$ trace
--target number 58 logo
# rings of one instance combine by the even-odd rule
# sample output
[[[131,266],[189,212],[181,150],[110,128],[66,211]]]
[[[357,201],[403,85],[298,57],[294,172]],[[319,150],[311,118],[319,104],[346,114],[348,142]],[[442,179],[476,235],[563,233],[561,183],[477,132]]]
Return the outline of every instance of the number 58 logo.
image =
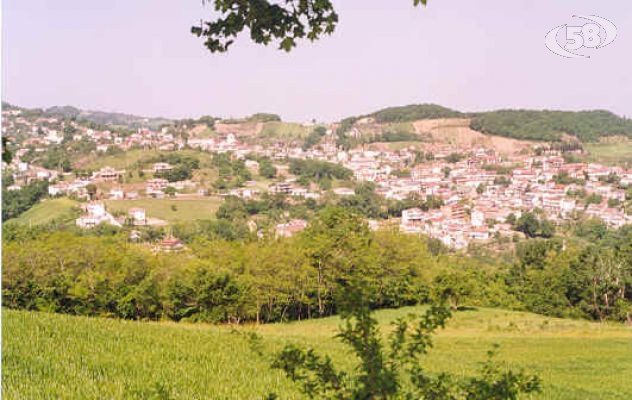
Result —
[[[598,16],[578,15],[576,17],[590,20],[593,23],[587,23],[581,26],[575,26],[561,25],[548,32],[545,38],[545,46],[554,53],[561,56],[569,58],[575,58],[582,57],[589,58],[589,56],[575,53],[568,50],[576,51],[583,47],[591,49],[599,49],[608,45],[616,38],[617,33],[617,29],[615,25],[607,19]],[[563,48],[558,42],[557,37],[559,32],[565,28],[565,41]],[[603,31],[602,35],[599,34]]]

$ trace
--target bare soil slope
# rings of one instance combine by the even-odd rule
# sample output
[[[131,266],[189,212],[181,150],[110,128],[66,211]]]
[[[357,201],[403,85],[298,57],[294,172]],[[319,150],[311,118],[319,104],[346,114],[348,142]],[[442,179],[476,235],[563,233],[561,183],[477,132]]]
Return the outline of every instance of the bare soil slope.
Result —
[[[485,135],[469,128],[470,120],[466,118],[451,118],[449,119],[435,119],[414,121],[413,124],[416,133],[426,136],[430,136],[433,142],[449,144],[465,147],[477,145],[493,148],[501,154],[515,154],[526,148],[529,148],[538,143],[532,141],[520,140],[496,136]]]

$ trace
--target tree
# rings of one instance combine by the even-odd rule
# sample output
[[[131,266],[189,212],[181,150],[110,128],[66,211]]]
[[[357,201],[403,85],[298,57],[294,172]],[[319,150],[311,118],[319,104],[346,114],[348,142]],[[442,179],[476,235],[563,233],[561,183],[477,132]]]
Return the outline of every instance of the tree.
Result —
[[[250,38],[254,43],[267,45],[273,41],[278,41],[280,50],[291,51],[297,44],[297,40],[306,38],[311,41],[317,40],[325,35],[329,35],[333,33],[338,22],[338,15],[331,0],[288,0],[281,2],[275,2],[271,0],[209,0],[208,3],[212,3],[215,11],[221,16],[212,21],[201,21],[199,26],[192,27],[191,32],[195,35],[206,39],[204,45],[213,53],[226,52],[238,34],[247,29],[250,33]],[[413,0],[414,6],[426,5],[427,0]]]
[[[543,237],[548,238],[554,236],[555,229],[552,223],[544,218],[540,219],[533,213],[529,212],[525,212],[516,222],[515,227],[517,231],[523,232],[527,236],[531,238],[536,237]]]
[[[264,177],[268,179],[272,179],[276,177],[277,173],[277,169],[276,168],[269,160],[265,159],[264,159],[259,162],[259,174]]]
[[[371,239],[369,228],[361,216],[345,208],[329,207],[320,212],[317,218],[312,221],[304,233],[306,255],[315,273],[316,283],[315,281],[318,311],[319,315],[324,315],[326,311],[326,301],[332,295],[335,282],[343,282],[350,279],[354,274],[362,274],[371,266],[367,259],[367,250]]]
[[[430,375],[421,365],[421,361],[432,346],[431,336],[438,328],[442,328],[451,314],[444,306],[432,306],[424,315],[417,317],[401,318],[393,322],[394,330],[388,335],[388,346],[383,343],[377,320],[373,316],[368,300],[371,289],[361,277],[340,289],[340,306],[343,323],[336,337],[349,347],[359,360],[352,373],[339,370],[328,356],[321,357],[312,349],[304,350],[295,345],[288,345],[276,355],[271,367],[283,370],[288,378],[299,385],[299,389],[311,399],[454,399],[516,399],[519,394],[540,392],[540,377],[522,372],[504,371],[492,361],[494,353],[490,351],[488,362],[484,364],[482,376],[459,382],[448,374]],[[274,394],[267,398],[276,398]]]
[[[176,193],[177,192],[175,188],[171,186],[168,186],[168,187],[164,189],[164,193],[169,196],[172,197],[174,197]],[[173,206],[172,207],[173,209]]]
[[[6,137],[2,137],[2,161],[8,164],[12,162],[13,156],[12,152],[8,149],[8,140]]]
[[[86,186],[86,190],[91,199],[94,199],[97,193],[97,187],[95,184],[91,183],[87,185]]]
[[[5,187],[10,184],[10,180],[5,181],[3,181],[2,196],[2,220],[5,221],[9,219],[17,217],[32,207],[42,198],[48,194],[48,181],[37,181],[30,184],[17,191],[10,191]]]
[[[462,300],[473,292],[475,287],[475,284],[467,272],[462,269],[453,269],[455,270],[440,275],[436,277],[433,285],[434,297],[440,301],[448,301],[452,310],[457,310]]]

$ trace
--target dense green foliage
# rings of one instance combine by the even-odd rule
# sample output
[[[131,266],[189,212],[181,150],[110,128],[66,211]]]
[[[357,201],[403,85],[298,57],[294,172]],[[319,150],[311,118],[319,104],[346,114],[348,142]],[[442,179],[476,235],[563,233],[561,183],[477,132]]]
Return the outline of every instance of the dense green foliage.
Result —
[[[166,179],[170,182],[174,182],[186,180],[192,178],[194,170],[199,169],[200,165],[199,159],[193,156],[177,153],[162,153],[143,162],[148,163],[159,163],[159,162],[172,164],[173,169],[156,173],[156,176]]]
[[[283,214],[287,205],[281,196],[259,202],[228,201],[219,214],[220,220],[176,225],[174,231],[186,240],[189,250],[178,254],[151,254],[145,246],[127,243],[126,236],[109,229],[92,232],[54,232],[42,227],[34,231],[22,226],[5,227],[3,247],[3,302],[8,307],[86,315],[106,315],[136,319],[170,318],[209,321],[275,321],[336,314],[339,305],[334,295],[334,287],[342,281],[360,275],[376,285],[370,307],[393,307],[441,299],[448,301],[456,308],[463,304],[506,307],[534,311],[548,315],[610,320],[632,320],[632,227],[611,231],[587,227],[582,234],[590,236],[590,242],[565,242],[558,239],[524,241],[519,245],[516,261],[510,265],[486,265],[472,258],[449,255],[424,239],[389,231],[370,232],[361,217],[345,208],[324,208],[304,232],[288,239],[256,238],[246,226],[243,215],[253,214],[262,208],[272,208]]]
[[[279,48],[289,52],[295,46],[298,39],[306,38],[313,41],[326,34],[332,34],[338,21],[338,17],[330,0],[305,0],[297,1],[293,0],[278,4],[267,1],[256,1],[214,0],[214,10],[220,14],[215,20],[201,22],[199,26],[194,26],[190,29],[194,35],[205,38],[205,46],[213,53],[227,51],[237,35],[246,29],[250,31],[250,38],[253,42],[267,45],[273,40],[279,40]]]
[[[548,315],[589,318],[601,320],[612,319],[632,323],[632,226],[613,232],[604,232],[598,227],[590,232],[594,243],[578,247],[569,245],[560,239],[528,241],[518,247],[518,260],[512,267],[507,276],[508,287],[525,309]],[[603,237],[598,240],[593,232]]]
[[[552,237],[555,231],[554,225],[543,217],[539,217],[531,212],[524,212],[514,225],[514,227],[517,231],[522,232],[528,237],[532,238],[537,237],[541,237],[548,238]]]
[[[312,130],[305,140],[304,144],[303,145],[303,150],[306,150],[314,146],[319,143],[321,139],[325,136],[326,132],[326,128],[322,126],[318,126]]]
[[[432,336],[436,329],[443,328],[451,313],[445,306],[431,306],[423,316],[411,316],[393,321],[394,328],[389,335],[385,346],[372,306],[374,296],[380,292],[380,282],[373,279],[366,267],[367,263],[357,251],[349,254],[348,250],[358,250],[366,246],[364,242],[368,236],[359,223],[346,226],[350,221],[340,213],[327,213],[312,229],[311,235],[316,241],[333,229],[336,242],[328,244],[336,249],[336,253],[346,253],[344,259],[321,258],[321,246],[316,246],[319,266],[325,270],[333,264],[342,262],[347,273],[340,276],[334,283],[333,293],[343,322],[336,336],[342,343],[349,347],[358,360],[351,373],[340,369],[328,356],[322,357],[314,349],[304,350],[295,345],[288,345],[275,356],[272,366],[284,371],[287,377],[299,385],[301,392],[311,399],[362,399],[371,400],[432,398],[439,400],[449,400],[461,397],[473,400],[502,399],[514,399],[521,393],[539,392],[540,388],[539,377],[508,371],[502,372],[490,359],[485,366],[483,376],[459,383],[451,376],[445,373],[437,375],[431,374],[423,367],[421,361],[432,346]]]
[[[17,217],[32,207],[42,198],[48,194],[48,181],[37,181],[23,187],[19,190],[10,191],[6,189],[7,184],[10,181],[3,179],[2,196],[2,220],[5,221],[9,219]]]
[[[421,239],[393,233],[384,233],[374,237],[360,220],[342,209],[329,209],[303,234],[290,239],[238,242],[221,241],[221,223],[204,228],[208,238],[195,234],[188,253],[155,256],[142,246],[127,243],[122,236],[81,236],[68,232],[49,232],[40,228],[39,233],[31,233],[27,228],[13,227],[13,233],[6,235],[3,247],[3,290],[5,307],[44,310],[83,315],[105,315],[136,319],[155,319],[162,318],[210,321],[279,320],[304,318],[314,315],[328,315],[336,312],[336,304],[332,294],[333,283],[349,274],[352,262],[380,285],[372,304],[377,307],[413,304],[428,298],[429,274],[445,262],[430,255]]]
[[[603,136],[613,136],[618,135],[632,137],[632,120],[620,117],[610,112],[601,110],[573,112],[569,111],[500,110],[496,111],[475,114],[471,121],[471,128],[486,134],[504,136],[519,139],[557,141],[562,139],[562,134],[572,135],[583,141],[596,141]]]
[[[323,161],[313,160],[291,159],[289,169],[291,173],[298,176],[301,183],[306,184],[310,182],[314,182],[318,183],[323,187],[327,188],[326,185],[330,183],[333,179],[345,180],[349,179],[353,176],[352,171],[338,164]]]
[[[414,141],[422,141],[422,137],[416,133],[408,132],[387,131],[372,138],[372,141],[377,142],[393,142]]]
[[[276,168],[268,158],[263,158],[259,160],[259,174],[263,177],[268,179],[272,179],[276,177],[277,173],[277,169]]]
[[[416,104],[397,107],[389,107],[367,115],[369,117],[373,117],[379,123],[412,121],[426,119],[451,118],[457,118],[465,115],[460,112],[435,104]]]

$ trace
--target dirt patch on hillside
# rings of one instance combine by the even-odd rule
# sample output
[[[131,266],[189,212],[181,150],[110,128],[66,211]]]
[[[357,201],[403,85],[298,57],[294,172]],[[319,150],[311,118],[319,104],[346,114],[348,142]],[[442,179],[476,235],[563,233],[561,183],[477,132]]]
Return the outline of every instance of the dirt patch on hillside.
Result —
[[[450,119],[443,119],[421,120],[413,122],[416,133],[423,135],[430,136],[433,142],[449,144],[461,147],[481,146],[493,148],[498,152],[502,154],[516,154],[526,148],[530,148],[539,143],[537,142],[508,138],[497,136],[485,135],[469,128],[470,120],[465,118],[452,118]]]
[[[215,131],[223,135],[227,134],[232,133],[238,136],[255,136],[260,133],[263,128],[264,124],[260,122],[245,122],[241,123],[233,123],[229,124],[223,123],[215,123]]]

